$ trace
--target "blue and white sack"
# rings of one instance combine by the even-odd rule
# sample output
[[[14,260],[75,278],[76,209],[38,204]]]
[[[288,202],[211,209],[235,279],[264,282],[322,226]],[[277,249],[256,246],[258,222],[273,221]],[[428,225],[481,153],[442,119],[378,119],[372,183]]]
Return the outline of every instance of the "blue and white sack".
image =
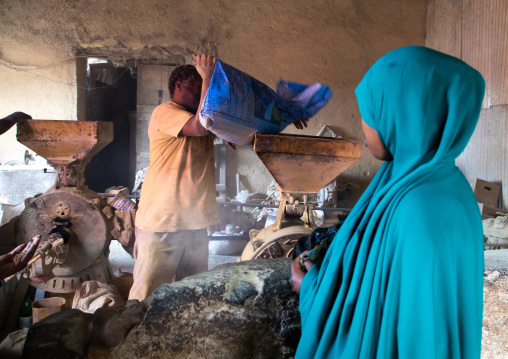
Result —
[[[251,145],[256,133],[270,134],[279,133],[292,123],[304,118],[310,118],[326,105],[332,96],[332,92],[329,87],[316,83],[309,86],[283,81],[278,82],[277,93],[263,83],[231,66],[217,60],[208,91],[205,98],[200,116],[201,124],[208,130],[224,140],[239,145]]]

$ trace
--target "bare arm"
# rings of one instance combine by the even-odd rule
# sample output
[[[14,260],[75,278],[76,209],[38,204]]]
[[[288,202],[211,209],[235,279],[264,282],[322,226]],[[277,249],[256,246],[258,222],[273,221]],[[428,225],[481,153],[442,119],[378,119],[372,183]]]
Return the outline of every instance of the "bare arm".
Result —
[[[18,122],[21,120],[27,119],[31,119],[31,116],[22,112],[16,112],[0,120],[0,135],[6,132]]]
[[[182,129],[181,133],[185,136],[205,136],[209,134],[207,130],[202,126],[199,120],[199,114],[202,109],[203,103],[207,92],[210,85],[211,78],[214,70],[216,61],[215,57],[203,54],[201,55],[193,55],[194,61],[195,66],[202,78],[201,96],[197,112],[194,116],[190,118]]]

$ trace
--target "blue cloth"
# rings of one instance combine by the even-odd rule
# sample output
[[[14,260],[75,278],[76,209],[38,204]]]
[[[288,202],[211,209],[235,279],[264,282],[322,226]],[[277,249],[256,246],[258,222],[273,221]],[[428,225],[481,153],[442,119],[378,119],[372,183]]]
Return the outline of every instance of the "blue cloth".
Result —
[[[377,61],[367,73],[355,91],[363,120],[376,131],[393,159],[384,163],[336,235],[322,263],[314,265],[305,276],[301,287],[300,306],[302,334],[295,358],[479,358],[482,332],[483,242],[481,215],[470,185],[454,163],[455,158],[463,151],[473,132],[479,116],[485,88],[483,77],[474,69],[458,59],[424,47],[405,47],[390,52]]]

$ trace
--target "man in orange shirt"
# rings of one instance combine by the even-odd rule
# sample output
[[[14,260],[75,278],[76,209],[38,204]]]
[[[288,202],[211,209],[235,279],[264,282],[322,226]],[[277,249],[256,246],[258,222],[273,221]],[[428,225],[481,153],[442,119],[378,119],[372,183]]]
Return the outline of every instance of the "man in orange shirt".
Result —
[[[152,293],[154,289],[163,284],[205,271],[208,265],[208,244],[206,228],[219,222],[215,183],[215,168],[213,150],[213,136],[201,125],[198,115],[208,89],[216,60],[213,56],[202,55],[194,55],[194,65],[182,65],[175,68],[171,73],[168,84],[171,101],[160,105],[155,109],[150,120],[148,131],[150,142],[150,164],[145,176],[138,210],[136,216],[136,240],[133,253],[135,258],[134,281],[128,298],[142,300]]]

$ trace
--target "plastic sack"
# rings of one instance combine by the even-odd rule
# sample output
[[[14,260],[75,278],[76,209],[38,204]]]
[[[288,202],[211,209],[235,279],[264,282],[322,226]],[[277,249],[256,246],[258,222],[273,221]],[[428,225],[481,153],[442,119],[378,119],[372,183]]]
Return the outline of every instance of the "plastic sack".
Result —
[[[93,280],[83,282],[80,289],[76,289],[71,308],[80,310],[86,313],[94,313],[97,309],[105,307],[122,307],[126,305],[123,299],[120,295],[116,287]]]
[[[240,145],[251,145],[256,133],[270,134],[279,133],[292,123],[303,118],[310,118],[326,105],[332,96],[332,91],[326,86],[318,83],[308,86],[284,81],[280,81],[277,86],[277,93],[263,83],[233,67],[217,60],[209,88],[206,95],[200,115],[201,124],[211,132],[227,141]]]

